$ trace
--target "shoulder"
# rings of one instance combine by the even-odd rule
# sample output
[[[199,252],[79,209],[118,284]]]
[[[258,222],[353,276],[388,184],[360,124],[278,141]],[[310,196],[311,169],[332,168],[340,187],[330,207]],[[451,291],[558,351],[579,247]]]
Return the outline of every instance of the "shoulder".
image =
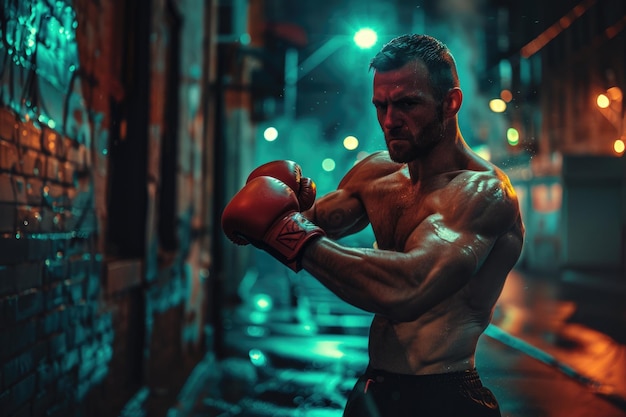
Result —
[[[362,159],[353,166],[343,178],[340,184],[340,187],[353,183],[365,181],[369,181],[389,175],[401,169],[404,165],[392,161],[387,151],[379,151],[371,154]]]
[[[518,220],[520,215],[518,202],[516,193],[508,177],[500,170],[496,168],[488,171],[464,171],[452,179],[448,185],[443,191],[443,202],[449,208],[443,212],[448,214],[450,219],[456,219],[471,227],[480,228],[483,232],[497,234],[507,230]]]

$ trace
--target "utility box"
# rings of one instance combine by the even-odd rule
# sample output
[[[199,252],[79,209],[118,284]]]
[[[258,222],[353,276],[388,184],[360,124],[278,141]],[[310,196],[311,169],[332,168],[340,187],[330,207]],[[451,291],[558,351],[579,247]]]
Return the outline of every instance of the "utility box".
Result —
[[[623,302],[626,291],[626,269],[625,265],[626,239],[626,158],[591,156],[568,156],[563,159],[563,201],[561,227],[561,296],[574,302],[577,309],[568,321],[580,323],[608,335],[621,343],[626,343],[626,309]]]
[[[591,156],[565,156],[563,162],[563,179],[562,234],[562,268],[566,270],[581,270],[603,274],[617,274],[622,282],[626,279],[624,266],[625,242],[626,196],[626,158]]]

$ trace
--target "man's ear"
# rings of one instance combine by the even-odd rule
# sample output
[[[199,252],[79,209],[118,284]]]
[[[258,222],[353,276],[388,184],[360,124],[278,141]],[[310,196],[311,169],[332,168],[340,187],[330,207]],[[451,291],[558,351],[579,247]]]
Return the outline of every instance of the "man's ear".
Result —
[[[448,91],[444,99],[442,108],[444,117],[447,118],[454,117],[458,112],[460,108],[462,103],[463,95],[461,89],[456,86]]]

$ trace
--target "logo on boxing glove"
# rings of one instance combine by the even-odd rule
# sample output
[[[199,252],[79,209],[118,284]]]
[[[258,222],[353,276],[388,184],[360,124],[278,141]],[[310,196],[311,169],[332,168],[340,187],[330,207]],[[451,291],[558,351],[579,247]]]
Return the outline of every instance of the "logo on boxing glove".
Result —
[[[304,237],[312,230],[318,230],[317,226],[301,215],[294,215],[291,222],[288,222],[283,225],[276,237],[276,241],[291,250],[295,250]]]

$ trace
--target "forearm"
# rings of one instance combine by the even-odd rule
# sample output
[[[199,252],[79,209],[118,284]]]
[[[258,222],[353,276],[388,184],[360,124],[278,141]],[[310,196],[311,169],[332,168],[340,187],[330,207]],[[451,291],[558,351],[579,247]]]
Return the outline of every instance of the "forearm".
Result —
[[[343,300],[361,309],[378,314],[403,320],[407,315],[416,313],[415,297],[426,274],[407,267],[409,260],[405,253],[365,248],[349,248],[338,244],[329,239],[321,238],[309,245],[303,254],[302,267]]]
[[[358,232],[362,230],[369,224],[369,220],[360,210],[348,209],[335,209],[331,211],[323,208],[325,202],[317,202],[309,209],[302,212],[305,217],[320,227],[326,232],[327,236],[333,239],[338,239]]]

